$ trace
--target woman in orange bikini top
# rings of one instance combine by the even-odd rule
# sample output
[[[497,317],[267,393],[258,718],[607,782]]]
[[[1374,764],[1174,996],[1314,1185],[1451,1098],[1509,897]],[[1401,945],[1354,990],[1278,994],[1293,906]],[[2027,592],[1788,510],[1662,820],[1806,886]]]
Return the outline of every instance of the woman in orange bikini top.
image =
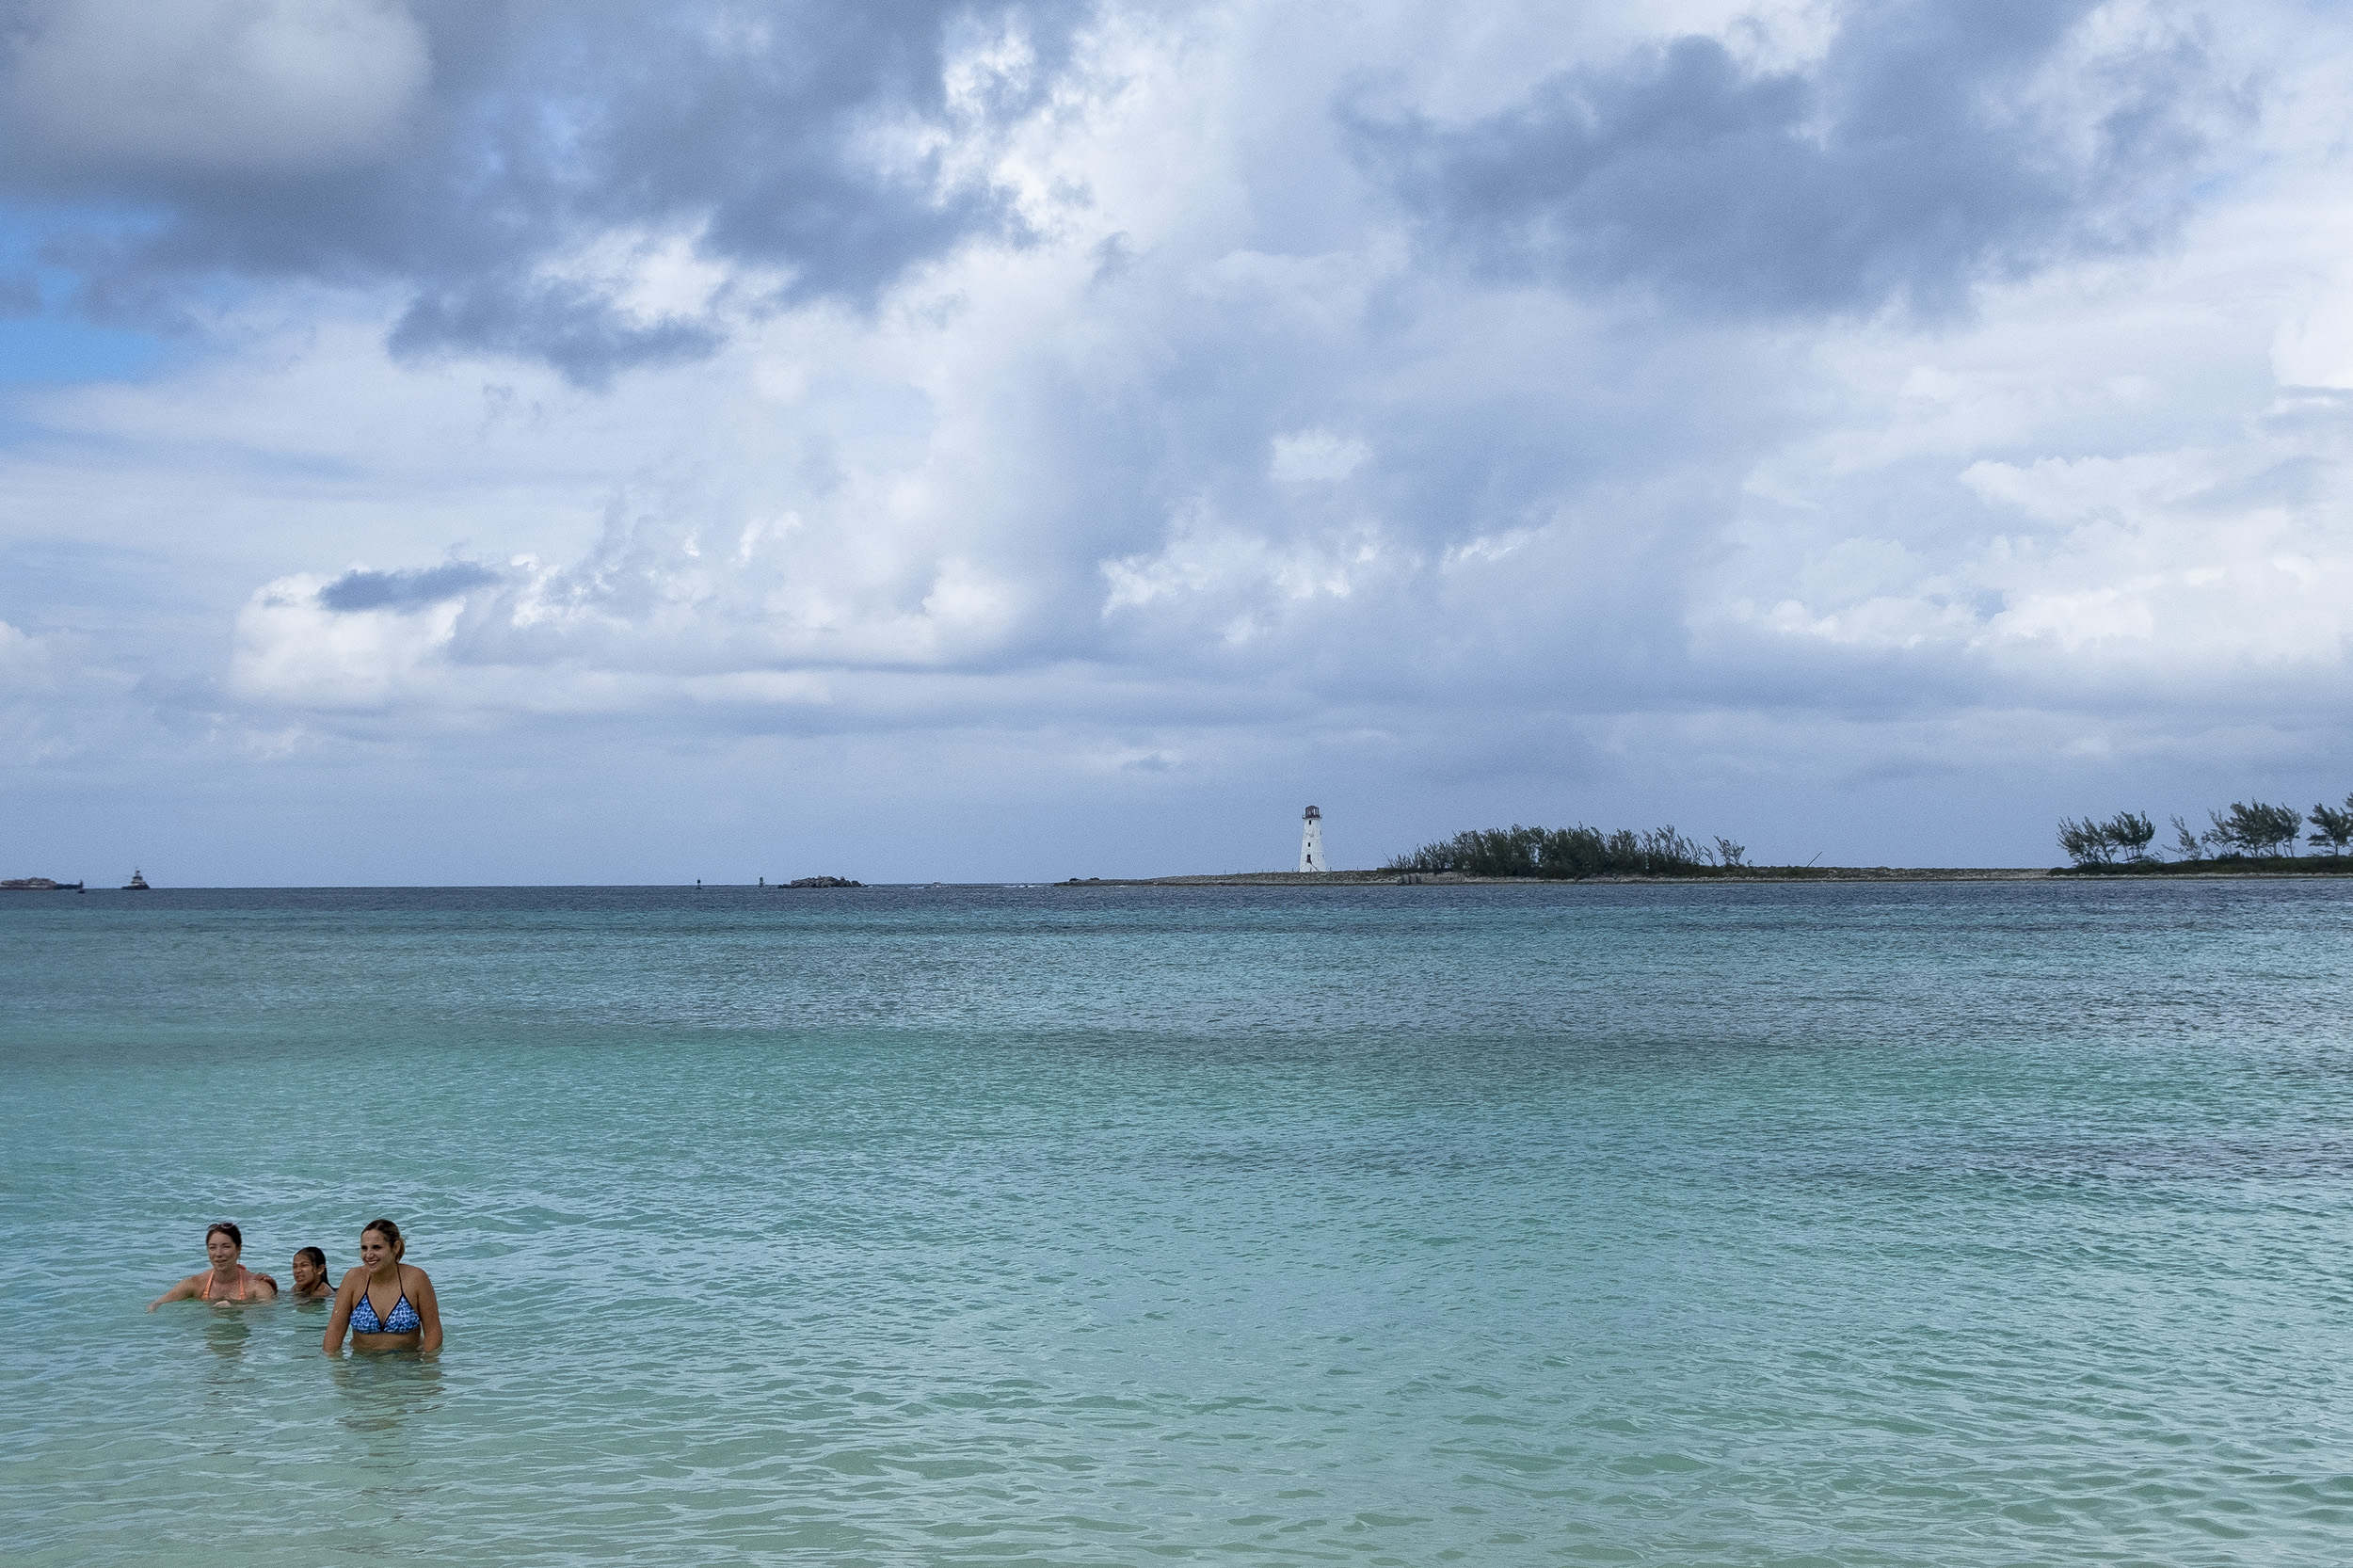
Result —
[[[214,1224],[206,1232],[205,1244],[211,1268],[186,1277],[149,1304],[149,1311],[175,1300],[195,1299],[216,1304],[273,1300],[278,1295],[278,1284],[271,1276],[248,1270],[241,1264],[242,1236],[236,1224],[226,1221]]]

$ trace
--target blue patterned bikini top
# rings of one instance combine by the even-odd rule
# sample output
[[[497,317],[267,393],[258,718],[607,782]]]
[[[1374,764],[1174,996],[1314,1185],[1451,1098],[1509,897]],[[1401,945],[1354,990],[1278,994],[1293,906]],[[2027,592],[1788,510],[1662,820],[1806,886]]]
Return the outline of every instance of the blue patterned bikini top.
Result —
[[[354,1306],[349,1320],[349,1329],[356,1334],[383,1334],[397,1335],[418,1332],[422,1326],[420,1318],[403,1291],[388,1319],[380,1320],[364,1288],[360,1302]]]

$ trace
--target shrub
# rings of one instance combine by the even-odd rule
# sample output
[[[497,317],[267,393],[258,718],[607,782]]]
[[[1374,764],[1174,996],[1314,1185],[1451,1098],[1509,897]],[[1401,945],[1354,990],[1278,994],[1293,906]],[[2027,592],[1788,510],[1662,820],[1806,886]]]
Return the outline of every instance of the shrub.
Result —
[[[1587,825],[1552,829],[1516,825],[1502,830],[1465,830],[1450,840],[1427,844],[1388,863],[1386,870],[1421,872],[1456,872],[1471,875],[1560,879],[1598,874],[1686,874],[1707,868],[1707,853],[1670,825],[1640,834],[1628,829],[1606,833]]]

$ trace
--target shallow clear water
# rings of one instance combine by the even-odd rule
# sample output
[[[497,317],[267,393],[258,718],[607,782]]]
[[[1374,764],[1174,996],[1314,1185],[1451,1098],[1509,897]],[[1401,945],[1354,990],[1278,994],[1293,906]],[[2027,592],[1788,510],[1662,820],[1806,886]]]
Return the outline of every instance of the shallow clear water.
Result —
[[[2271,1564],[2342,1560],[2353,1492],[2353,888],[2219,883],[1743,888],[274,892],[0,896],[0,1129],[8,1271],[0,1349],[0,1489],[15,1563],[437,1562]],[[204,1224],[235,1218],[262,1267],[315,1241],[339,1275],[376,1212],[401,1220],[442,1296],[450,1337],[440,1359],[322,1357],[320,1307],[141,1308],[201,1259]]]

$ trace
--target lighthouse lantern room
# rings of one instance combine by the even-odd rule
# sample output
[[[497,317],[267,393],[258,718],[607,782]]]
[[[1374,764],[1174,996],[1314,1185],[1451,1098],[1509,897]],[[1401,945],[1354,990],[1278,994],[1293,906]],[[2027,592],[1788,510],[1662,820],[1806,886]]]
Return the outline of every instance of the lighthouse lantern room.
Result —
[[[1318,807],[1309,804],[1305,812],[1299,871],[1303,872],[1322,872],[1328,870],[1321,839],[1321,812]]]

